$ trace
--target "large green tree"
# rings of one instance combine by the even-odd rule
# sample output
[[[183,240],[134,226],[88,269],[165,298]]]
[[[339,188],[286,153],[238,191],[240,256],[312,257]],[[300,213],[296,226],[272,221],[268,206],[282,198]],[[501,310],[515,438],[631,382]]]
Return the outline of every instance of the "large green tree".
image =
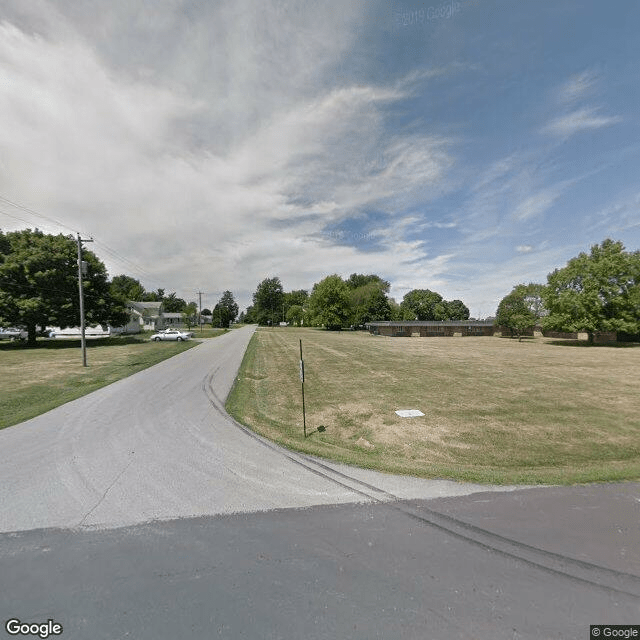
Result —
[[[293,305],[289,307],[286,313],[286,321],[291,324],[298,326],[301,326],[304,316],[304,311],[302,306],[298,305]]]
[[[149,302],[162,302],[165,297],[165,289],[159,288],[158,287],[157,291],[145,292],[142,301]]]
[[[548,275],[548,282],[544,292],[544,301],[548,314],[543,320],[543,327],[551,329],[573,332],[587,332],[591,344],[594,340],[594,334],[598,331],[618,331],[634,334],[640,333],[640,251],[626,252],[622,243],[607,239],[600,244],[592,246],[590,253],[583,252],[570,260],[564,268],[557,269]]]
[[[300,307],[304,309],[307,304],[309,296],[307,290],[296,290],[284,293],[283,302],[283,308],[286,320],[290,323],[289,316],[289,310],[293,307]]]
[[[517,291],[517,287],[501,300],[498,307],[495,320],[496,325],[509,329],[512,336],[516,336],[521,340],[522,336],[526,330],[532,328],[535,324],[535,316],[528,307],[521,292]]]
[[[177,296],[177,295],[174,291],[167,296],[164,296],[161,301],[163,305],[164,311],[168,313],[182,313],[185,308],[187,304],[185,300]]]
[[[351,324],[359,326],[371,321],[382,320],[390,320],[392,313],[389,301],[385,292],[388,288],[388,283],[380,279],[375,275],[363,284],[354,288],[350,288],[349,293],[351,316]],[[352,278],[357,274],[352,274]]]
[[[318,325],[324,325],[327,329],[336,330],[347,324],[351,311],[348,286],[339,275],[334,274],[327,277],[315,284],[309,299],[309,311],[314,323]]]
[[[369,275],[353,273],[346,281],[347,286],[351,289],[356,289],[374,283],[385,293],[389,293],[390,283],[384,280],[379,276],[375,274],[367,274]]]
[[[262,325],[273,324],[277,324],[282,317],[283,311],[284,294],[281,282],[278,277],[264,279],[258,286],[253,296],[253,307],[251,310],[252,321],[256,322]],[[249,308],[246,313],[249,314]]]
[[[110,288],[113,295],[124,300],[139,301],[143,300],[146,292],[142,284],[136,279],[126,275],[118,275],[113,278],[110,285]]]
[[[227,310],[227,325],[228,327],[229,321],[233,322],[237,318],[239,309],[237,304],[231,291],[227,290],[223,294],[220,299],[219,305]]]
[[[0,231],[0,322],[4,324],[23,326],[27,329],[29,344],[35,344],[37,328],[52,325],[63,327],[79,326],[80,320],[78,287],[77,242],[72,236],[58,235],[47,235],[40,231],[27,229],[4,234]],[[86,275],[83,279],[85,304],[85,319],[88,326],[96,324],[118,326],[124,325],[129,318],[122,300],[112,294],[105,266],[91,251],[84,249],[83,259],[87,264]]]
[[[467,320],[469,317],[469,310],[463,302],[459,300],[447,301],[438,293],[427,289],[416,289],[406,293],[400,306],[402,320],[436,321],[459,320]]]
[[[517,336],[521,340],[522,336],[527,329],[531,329],[538,325],[542,317],[546,313],[543,302],[544,285],[533,283],[516,285],[508,295],[503,298],[499,304],[495,320],[496,325],[509,329],[512,336]]]
[[[447,319],[446,303],[441,295],[428,289],[416,289],[406,293],[401,304],[404,320],[434,321]]]
[[[445,302],[445,309],[446,315],[448,320],[468,320],[469,318],[470,312],[467,306],[460,300],[456,299],[456,300]]]
[[[181,312],[183,321],[187,326],[189,328],[197,322],[198,311],[198,307],[195,301],[193,301],[184,306]]]

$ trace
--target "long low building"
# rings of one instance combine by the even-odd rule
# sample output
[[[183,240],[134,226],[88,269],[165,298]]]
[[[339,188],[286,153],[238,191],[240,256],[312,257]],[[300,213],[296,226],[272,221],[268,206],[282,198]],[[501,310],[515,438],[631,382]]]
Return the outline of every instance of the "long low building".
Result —
[[[371,334],[394,337],[419,337],[456,336],[493,336],[495,327],[493,320],[465,320],[463,321],[378,321],[366,323],[366,327]]]

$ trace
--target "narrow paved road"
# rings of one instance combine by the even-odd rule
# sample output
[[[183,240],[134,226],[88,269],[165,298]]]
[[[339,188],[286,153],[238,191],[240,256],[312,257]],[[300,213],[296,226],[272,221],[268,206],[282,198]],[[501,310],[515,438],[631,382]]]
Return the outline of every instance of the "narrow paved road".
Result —
[[[283,450],[245,430],[226,415],[223,405],[253,330],[249,327],[212,339],[176,357],[23,424],[0,431],[0,633],[9,619],[41,624],[50,619],[63,626],[62,639],[188,639],[193,638],[312,639],[505,639],[590,638],[589,624],[640,625],[640,483],[545,488],[500,488],[398,477],[332,464]]]
[[[486,488],[441,481],[432,482],[342,468],[337,465],[322,467],[308,459],[268,444],[241,429],[224,411],[224,402],[230,390],[254,327],[246,327],[213,339],[164,362],[22,424],[0,431],[0,531],[18,531],[43,527],[120,526],[170,518],[367,501],[372,488],[374,497],[379,499],[432,497],[465,494]],[[370,488],[338,474],[338,470],[366,483]]]

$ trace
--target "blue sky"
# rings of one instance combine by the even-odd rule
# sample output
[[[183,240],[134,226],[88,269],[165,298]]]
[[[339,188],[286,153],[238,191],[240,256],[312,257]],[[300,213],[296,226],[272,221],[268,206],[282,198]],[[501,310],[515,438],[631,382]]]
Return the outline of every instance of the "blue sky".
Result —
[[[390,281],[397,301],[412,288],[429,288],[466,303],[474,317],[492,316],[501,298],[520,282],[545,282],[547,273],[606,237],[622,241],[629,250],[640,249],[640,37],[640,4],[632,0],[607,3],[585,0],[414,2],[161,1],[139,0],[86,1],[1,0],[0,11],[0,196],[32,211],[0,201],[0,227],[6,230],[36,226],[49,232],[79,232],[96,240],[92,247],[114,276],[124,272],[140,279],[147,289],[164,288],[192,301],[204,290],[203,304],[210,307],[227,288],[245,308],[260,280],[279,275],[286,290],[308,288],[328,274],[377,273]]]

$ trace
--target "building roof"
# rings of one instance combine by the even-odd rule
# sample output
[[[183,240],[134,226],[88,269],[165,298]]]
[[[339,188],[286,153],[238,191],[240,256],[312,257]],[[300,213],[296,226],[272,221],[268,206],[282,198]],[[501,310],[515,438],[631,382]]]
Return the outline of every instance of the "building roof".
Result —
[[[139,312],[143,314],[149,315],[149,313],[159,315],[161,312],[162,302],[157,301],[153,302],[129,301],[127,304],[135,309]]]
[[[468,327],[477,326],[494,326],[494,320],[460,320],[458,321],[374,321],[365,323],[365,326],[388,326],[392,327],[429,326],[464,326]]]

